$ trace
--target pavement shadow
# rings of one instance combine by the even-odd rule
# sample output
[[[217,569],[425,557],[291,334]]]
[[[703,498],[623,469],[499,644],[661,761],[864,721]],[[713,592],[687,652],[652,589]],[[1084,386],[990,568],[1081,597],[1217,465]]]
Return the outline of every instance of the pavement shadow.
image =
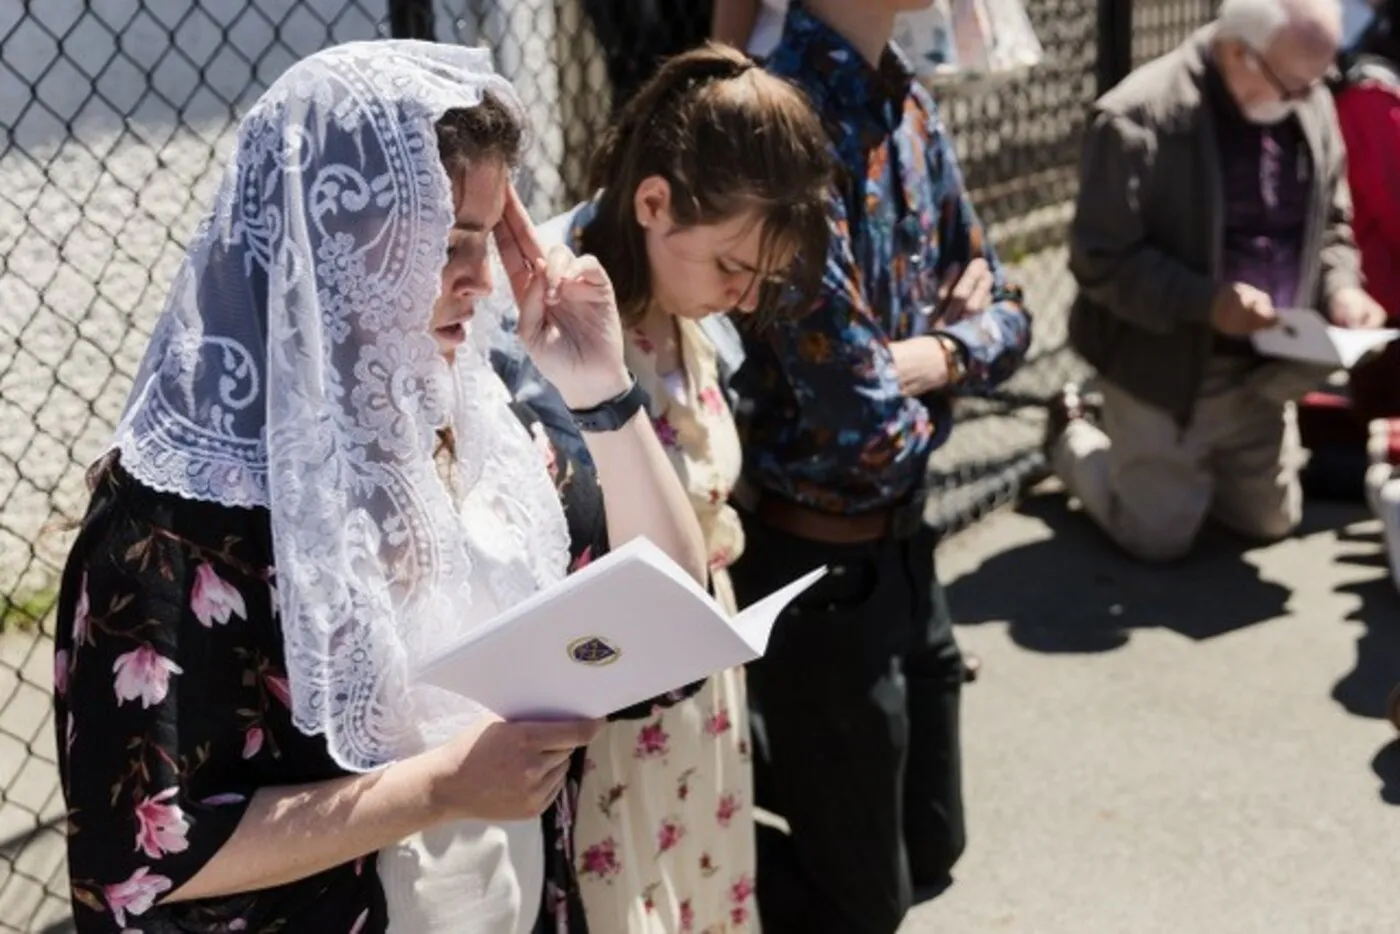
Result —
[[[1382,784],[1379,794],[1382,801],[1392,805],[1400,805],[1400,738],[1383,747],[1372,760],[1373,771],[1381,780]]]
[[[1041,520],[1054,532],[1051,538],[1000,552],[948,587],[953,616],[962,625],[1007,621],[1011,638],[1025,649],[1046,653],[1103,653],[1126,645],[1134,628],[1167,628],[1194,640],[1211,639],[1282,615],[1291,592],[1286,587],[1260,579],[1257,569],[1245,557],[1254,546],[1216,529],[1207,529],[1192,556],[1170,566],[1151,566],[1133,560],[1112,546],[1087,517],[1069,509],[1065,494],[1051,491],[1033,494],[1016,507],[1021,514]]]
[[[1359,568],[1382,570],[1382,575],[1338,587],[1337,592],[1352,594],[1359,599],[1359,608],[1347,617],[1348,621],[1359,622],[1364,628],[1357,642],[1354,668],[1341,678],[1334,687],[1332,697],[1346,710],[1354,715],[1370,718],[1386,718],[1388,695],[1400,682],[1400,597],[1392,581],[1384,547],[1342,556],[1338,563]],[[1373,525],[1364,529],[1344,528],[1337,534],[1343,542],[1378,544],[1380,533]]]

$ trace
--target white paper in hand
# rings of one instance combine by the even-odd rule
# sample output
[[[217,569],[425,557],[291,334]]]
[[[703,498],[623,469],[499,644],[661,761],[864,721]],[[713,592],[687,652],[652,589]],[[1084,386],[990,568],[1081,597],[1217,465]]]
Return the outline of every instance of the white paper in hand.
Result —
[[[1400,337],[1400,329],[1348,329],[1330,325],[1322,315],[1312,309],[1280,309],[1278,326],[1254,334],[1252,340],[1255,348],[1265,355],[1349,369],[1366,354]]]
[[[474,700],[506,719],[599,718],[762,656],[776,620],[788,604],[827,572],[820,567],[731,618],[686,572],[647,539],[636,539],[500,616],[427,663],[417,672],[420,680]]]

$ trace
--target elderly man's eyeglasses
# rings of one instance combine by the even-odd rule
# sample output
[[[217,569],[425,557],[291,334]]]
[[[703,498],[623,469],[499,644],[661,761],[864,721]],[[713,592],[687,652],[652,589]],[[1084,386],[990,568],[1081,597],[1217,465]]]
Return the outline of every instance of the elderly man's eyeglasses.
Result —
[[[1297,102],[1306,100],[1321,82],[1321,78],[1301,87],[1292,86],[1283,80],[1268,62],[1262,53],[1257,50],[1251,48],[1247,51],[1258,65],[1263,75],[1284,102]]]

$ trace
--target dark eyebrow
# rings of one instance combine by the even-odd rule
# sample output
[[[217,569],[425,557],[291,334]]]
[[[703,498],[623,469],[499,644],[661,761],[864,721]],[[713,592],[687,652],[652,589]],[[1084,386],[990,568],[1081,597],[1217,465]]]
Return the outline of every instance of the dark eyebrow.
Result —
[[[482,223],[478,221],[465,221],[459,220],[453,225],[453,229],[466,232],[477,233],[487,232],[487,227]]]

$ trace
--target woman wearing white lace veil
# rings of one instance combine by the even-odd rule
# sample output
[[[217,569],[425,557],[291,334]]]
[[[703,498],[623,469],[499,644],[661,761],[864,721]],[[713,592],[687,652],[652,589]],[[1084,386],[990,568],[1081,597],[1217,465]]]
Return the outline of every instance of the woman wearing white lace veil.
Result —
[[[63,575],[55,664],[55,703],[62,778],[70,815],[69,858],[77,930],[525,932],[570,930],[569,786],[595,723],[504,724],[467,700],[414,683],[415,664],[615,542],[645,533],[699,576],[704,574],[699,530],[626,374],[612,286],[595,261],[558,250],[545,259],[507,178],[523,134],[517,102],[483,51],[404,41],[342,45],[294,65],[247,113],[213,211],[193,236],[108,454],[94,471],[94,498]],[[597,473],[576,471],[529,412],[513,404],[486,360],[492,330],[514,300],[529,353],[574,410],[593,410],[586,443]],[[626,489],[604,507],[600,490]]]

